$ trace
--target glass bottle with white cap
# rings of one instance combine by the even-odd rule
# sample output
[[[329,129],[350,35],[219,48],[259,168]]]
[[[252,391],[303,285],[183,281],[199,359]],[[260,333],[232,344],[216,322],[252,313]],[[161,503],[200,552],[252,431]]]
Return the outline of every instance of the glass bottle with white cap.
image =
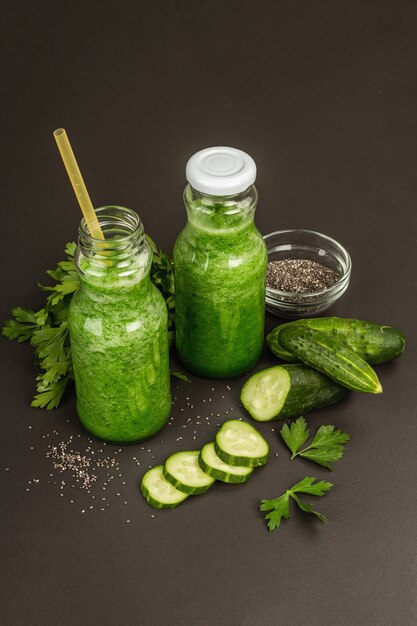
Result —
[[[255,188],[256,166],[252,158],[243,151],[227,147],[214,147],[200,151],[191,157],[186,166],[187,185],[184,192],[184,199],[188,217],[187,224],[177,239],[174,251],[176,310],[176,348],[181,362],[190,371],[203,376],[220,378],[239,375],[253,367],[261,354],[264,338],[266,248],[262,237],[254,223],[254,214],[258,196]]]

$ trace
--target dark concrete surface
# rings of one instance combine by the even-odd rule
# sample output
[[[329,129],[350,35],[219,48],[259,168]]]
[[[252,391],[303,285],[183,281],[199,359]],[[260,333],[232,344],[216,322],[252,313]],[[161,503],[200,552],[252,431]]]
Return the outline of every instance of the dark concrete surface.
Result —
[[[41,307],[44,298],[35,284],[62,258],[65,242],[75,239],[80,214],[51,134],[56,127],[66,127],[95,205],[115,203],[137,210],[157,244],[169,252],[186,219],[181,197],[186,159],[195,151],[209,145],[233,145],[249,152],[258,164],[258,226],[263,234],[280,228],[307,227],[335,237],[349,249],[353,262],[352,285],[331,313],[394,325],[407,333],[407,350],[400,360],[377,368],[385,392],[379,397],[356,394],[339,405],[310,415],[310,428],[331,423],[351,433],[352,441],[332,474],[303,459],[291,461],[277,434],[279,423],[260,426],[272,448],[270,463],[243,486],[216,485],[210,492],[166,513],[151,510],[137,489],[144,471],[174,451],[204,445],[226,418],[244,415],[238,401],[242,379],[215,382],[192,377],[192,384],[173,381],[173,422],[144,446],[106,447],[88,437],[77,422],[73,393],[56,412],[30,408],[36,372],[30,347],[1,340],[1,623],[7,625],[50,625],[296,626],[307,623],[316,626],[407,626],[417,623],[416,564],[416,431],[417,63],[417,4],[410,1],[249,1],[51,2],[2,2],[2,162],[0,251],[1,285],[0,317],[5,320],[13,306]],[[327,526],[294,510],[292,519],[270,535],[258,510],[260,498],[273,498],[308,474],[335,483],[331,492],[314,504],[330,518]],[[53,445],[72,438],[72,448],[90,458],[102,454],[118,459],[119,471],[99,469],[91,495],[78,488],[68,471],[61,475],[47,455]],[[275,362],[267,350],[257,369]],[[268,330],[279,321],[268,315]],[[107,486],[106,472],[116,476]]]

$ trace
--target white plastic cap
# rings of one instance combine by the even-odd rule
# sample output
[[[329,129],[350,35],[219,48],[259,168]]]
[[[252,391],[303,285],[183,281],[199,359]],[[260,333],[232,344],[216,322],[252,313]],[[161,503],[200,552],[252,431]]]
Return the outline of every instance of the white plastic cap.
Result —
[[[198,191],[207,194],[217,196],[227,196],[242,192],[255,182],[256,176],[256,165],[253,159],[246,153],[238,149],[220,146],[203,149],[192,156],[186,164],[186,177],[191,186]]]

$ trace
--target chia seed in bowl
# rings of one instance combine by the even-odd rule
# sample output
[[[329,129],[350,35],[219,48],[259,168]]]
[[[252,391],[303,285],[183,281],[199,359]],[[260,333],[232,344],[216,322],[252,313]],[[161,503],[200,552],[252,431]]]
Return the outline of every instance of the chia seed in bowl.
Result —
[[[268,261],[266,295],[266,309],[278,316],[290,319],[315,316],[327,310],[346,290],[349,284],[351,269],[351,259],[345,248],[328,236],[310,230],[287,230],[273,232],[264,237],[268,252]]]

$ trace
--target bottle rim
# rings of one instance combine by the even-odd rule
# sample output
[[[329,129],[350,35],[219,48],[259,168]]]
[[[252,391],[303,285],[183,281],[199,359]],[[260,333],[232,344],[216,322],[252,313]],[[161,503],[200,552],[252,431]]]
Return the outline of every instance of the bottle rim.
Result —
[[[139,216],[136,212],[129,208],[117,205],[105,205],[95,209],[98,221],[104,234],[108,231],[108,227],[115,226],[119,226],[122,231],[127,231],[119,236],[120,239],[132,237],[140,230],[144,230],[143,225]],[[104,240],[92,236],[90,232],[84,216],[80,221],[79,230],[80,234],[94,241],[102,242]]]

